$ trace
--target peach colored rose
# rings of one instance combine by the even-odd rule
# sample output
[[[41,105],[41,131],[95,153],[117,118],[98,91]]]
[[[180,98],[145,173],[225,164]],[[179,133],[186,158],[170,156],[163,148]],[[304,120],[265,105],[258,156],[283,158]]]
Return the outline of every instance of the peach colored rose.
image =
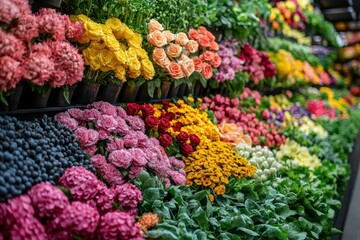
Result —
[[[175,79],[179,79],[184,77],[184,72],[182,70],[181,66],[177,63],[174,61],[172,61],[168,67],[167,69],[169,74],[171,75],[171,77]]]
[[[205,35],[207,36],[210,41],[214,41],[215,40],[215,36],[209,31],[206,31]]]
[[[175,58],[180,56],[182,52],[182,48],[181,46],[177,44],[172,44],[172,43],[167,47],[166,51],[167,55],[172,58]]]
[[[181,67],[186,77],[189,77],[195,70],[194,63],[191,59],[187,59],[189,60],[184,61],[181,63]]]
[[[191,28],[188,33],[189,39],[193,40],[197,40],[199,39],[199,35],[198,31],[192,28]]]
[[[155,30],[147,36],[148,40],[150,44],[156,47],[162,47],[167,44],[167,38],[164,36],[165,35],[158,30]]]
[[[206,34],[207,30],[204,26],[200,26],[198,29],[198,31],[202,34]]]
[[[167,39],[167,43],[169,43],[175,40],[176,35],[171,32],[172,31],[167,30],[162,32],[165,36]]]
[[[192,59],[194,63],[195,71],[200,72],[202,71],[203,67],[203,62],[200,58],[196,57],[192,58]]]
[[[180,57],[179,59],[178,57],[178,63],[181,64],[182,64],[182,62],[190,60],[190,58],[186,55],[182,54]]]
[[[194,53],[198,51],[199,44],[194,40],[189,40],[185,47],[190,53]]]
[[[151,33],[157,30],[162,31],[164,29],[162,25],[156,20],[155,19],[151,19],[148,25],[148,29],[149,33]]]
[[[202,54],[204,61],[212,62],[211,61],[213,60],[214,54],[214,53],[210,51],[206,51]]]
[[[200,46],[204,48],[209,47],[210,45],[210,41],[206,35],[201,35],[200,34],[199,39],[198,41]]]
[[[177,34],[175,40],[176,43],[182,45],[180,46],[185,46],[188,42],[189,40],[186,34],[182,32],[181,32]]]
[[[214,42],[216,41],[211,41],[209,46],[210,50],[217,51],[219,50],[219,46],[218,43]]]
[[[213,57],[212,62],[211,60],[211,65],[216,68],[220,66],[221,64],[221,59],[218,54],[214,54]]]
[[[219,131],[221,140],[225,142],[228,142],[234,147],[241,143],[244,144],[251,145],[252,144],[250,136],[244,134],[241,129],[236,124],[232,123],[226,123],[226,121],[222,121],[218,126]]]
[[[170,62],[170,61],[167,56],[164,50],[165,49],[159,48],[155,48],[153,52],[153,59],[155,63],[164,68],[167,68],[169,66]]]
[[[213,73],[211,65],[210,65],[207,63],[203,63],[202,74],[205,79],[210,79],[213,75]]]

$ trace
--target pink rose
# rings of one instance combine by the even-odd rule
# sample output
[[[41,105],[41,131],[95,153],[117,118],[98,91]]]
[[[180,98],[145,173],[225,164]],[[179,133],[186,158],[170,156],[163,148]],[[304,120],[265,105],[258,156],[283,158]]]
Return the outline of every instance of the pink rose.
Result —
[[[128,151],[124,150],[117,150],[110,153],[108,158],[109,162],[118,167],[126,169],[129,167],[132,162],[133,158],[131,154]]]

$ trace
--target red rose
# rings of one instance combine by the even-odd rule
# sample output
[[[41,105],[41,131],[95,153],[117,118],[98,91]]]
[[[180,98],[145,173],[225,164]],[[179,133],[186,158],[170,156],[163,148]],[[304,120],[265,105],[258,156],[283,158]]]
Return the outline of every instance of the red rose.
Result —
[[[170,106],[170,101],[164,100],[162,100],[162,103],[166,111]]]
[[[174,118],[175,120],[176,115],[174,113],[170,112],[169,112],[165,114],[163,118],[167,119],[169,121],[173,120]]]
[[[160,133],[165,133],[167,129],[168,130],[171,126],[171,125],[168,119],[164,118],[160,120],[158,129]]]
[[[180,130],[182,126],[183,125],[179,122],[176,122],[174,126],[172,127],[175,132],[181,131]]]
[[[126,106],[126,111],[128,115],[132,116],[137,115],[140,110],[140,105],[136,103],[128,103]]]
[[[168,134],[167,133],[160,135],[159,140],[159,141],[162,147],[163,146],[165,148],[171,145],[172,143],[172,137]]]
[[[145,119],[145,125],[146,129],[150,129],[154,128],[159,124],[159,120],[155,117],[152,115],[148,116]]]
[[[147,104],[143,104],[141,107],[142,115],[143,113],[143,118],[146,118],[147,116],[154,115],[155,111],[151,106]]]
[[[180,143],[184,143],[185,142],[189,139],[189,135],[185,132],[180,132],[176,137],[176,138]]]
[[[200,143],[200,139],[197,135],[193,134],[191,134],[189,138],[190,138],[191,145],[193,145],[195,147],[199,145]]]
[[[184,156],[188,156],[193,153],[193,149],[191,145],[186,143],[183,143],[180,148],[181,148],[182,153]]]

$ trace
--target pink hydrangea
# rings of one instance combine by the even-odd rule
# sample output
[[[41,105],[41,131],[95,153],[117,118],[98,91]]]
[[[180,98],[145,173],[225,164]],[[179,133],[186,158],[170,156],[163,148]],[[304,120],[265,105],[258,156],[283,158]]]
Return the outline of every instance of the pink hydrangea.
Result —
[[[104,183],[104,186],[100,188],[94,199],[96,203],[96,205],[100,213],[104,214],[110,211],[111,211],[115,210],[112,204],[113,201],[115,197],[115,192],[114,194],[113,189],[108,189]]]
[[[88,147],[96,144],[98,140],[98,132],[92,129],[87,129],[84,127],[78,127],[75,131],[76,139],[79,140],[80,143],[82,147]]]
[[[101,239],[106,240],[118,240],[116,239],[129,240],[141,236],[140,229],[136,223],[134,217],[133,217],[126,213],[117,211],[107,213],[101,217],[98,230],[98,234]]]
[[[0,0],[0,7],[1,5],[0,12],[0,22],[4,22],[5,23],[10,24],[12,20],[13,20],[20,17],[21,14],[19,9],[12,1],[6,0]]]
[[[73,22],[69,21],[67,25],[68,27],[67,26],[66,38],[70,40],[71,41],[79,41],[82,37],[84,33],[85,29],[84,28],[84,23],[80,22]]]
[[[68,198],[64,194],[61,190],[47,182],[43,182],[45,183],[40,183],[32,187],[28,194],[32,201],[32,204],[35,210],[37,215],[41,218],[47,217],[48,218],[52,218],[60,214],[69,204]]]
[[[102,115],[97,119],[95,124],[98,129],[102,129],[108,131],[108,132],[112,132],[116,130],[117,126],[117,122],[113,116],[109,115]]]
[[[109,162],[116,166],[117,167],[126,169],[131,165],[133,158],[131,154],[126,150],[117,150],[110,153],[108,158]]]
[[[6,92],[10,90],[15,88],[16,86],[20,81],[23,75],[23,69],[20,62],[8,56],[3,56],[5,57],[0,57],[0,89],[2,92]]]
[[[83,119],[86,121],[93,121],[97,119],[101,116],[101,113],[96,109],[85,109],[83,112]]]
[[[22,195],[20,196],[12,199],[7,202],[6,207],[6,215],[5,222],[7,226],[10,226],[14,224],[19,220],[22,219],[31,218],[34,214],[35,212],[33,206],[32,208],[32,203],[30,197],[26,195]]]
[[[126,122],[127,120],[127,122],[134,131],[138,131],[145,132],[145,125],[143,120],[138,116],[128,116]]]
[[[53,9],[45,8],[41,8],[43,9],[40,9],[37,15],[37,20],[40,34],[46,33],[50,34],[54,40],[63,41],[65,40],[66,26],[66,22],[64,16],[58,13]]]
[[[39,86],[43,86],[48,83],[51,75],[54,71],[54,67],[55,65],[53,61],[50,56],[49,56],[44,53],[30,53],[26,60],[23,62],[25,63],[24,78],[33,84]]]
[[[40,240],[47,239],[47,237],[44,226],[34,217],[34,216],[30,215],[25,217],[17,219],[15,223],[10,226],[9,225],[10,239],[16,240],[14,239],[29,239]]]
[[[26,14],[20,16],[18,21],[15,27],[11,28],[9,32],[13,34],[23,41],[29,43],[33,38],[39,36],[38,27],[37,17],[31,14]]]
[[[134,185],[130,183],[125,183],[125,184],[117,186],[116,186],[114,190],[115,194],[115,200],[120,203],[122,207],[127,208],[136,208],[139,203],[140,203],[142,199],[142,195],[140,190]]]
[[[49,228],[56,232],[58,230],[65,230],[69,231],[73,234],[79,235],[85,237],[94,234],[99,222],[100,216],[98,211],[93,207],[87,204],[80,202],[75,201],[71,203],[73,204],[67,206],[62,213],[50,222],[50,227]]]
[[[90,105],[89,106],[97,109],[105,115],[116,116],[117,116],[117,107],[107,102],[100,101],[98,102],[93,103]]]
[[[118,171],[114,165],[108,163],[101,167],[100,172],[103,176],[104,180],[112,186],[123,184],[124,182],[122,174]]]
[[[28,1],[24,0],[11,0],[11,2],[13,2],[19,10],[22,15],[26,15],[31,14],[31,9]]]
[[[67,230],[62,230],[54,231],[56,230],[49,228],[51,227],[47,227],[46,230],[48,235],[48,239],[51,240],[72,240],[73,238],[73,234],[71,234],[71,232]]]
[[[0,29],[0,56],[9,56],[16,60],[21,60],[23,56],[25,49],[25,47],[22,41],[15,37],[14,35],[5,33],[5,32]]]
[[[100,182],[95,175],[87,170],[83,167],[73,167],[67,169],[58,181],[58,184],[68,189],[71,193],[74,200],[85,201],[95,198],[94,197],[97,193]]]
[[[114,151],[124,149],[124,144],[123,140],[122,140],[119,138],[116,138],[112,139],[109,143],[108,141],[106,150],[110,153]]]
[[[138,148],[131,148],[133,149],[129,149],[129,151],[133,158],[133,164],[138,167],[142,167],[146,165],[147,161],[145,155],[145,153],[142,149]]]
[[[126,213],[131,216],[135,218],[138,214],[138,210],[135,208],[126,208],[122,211],[125,213]]]

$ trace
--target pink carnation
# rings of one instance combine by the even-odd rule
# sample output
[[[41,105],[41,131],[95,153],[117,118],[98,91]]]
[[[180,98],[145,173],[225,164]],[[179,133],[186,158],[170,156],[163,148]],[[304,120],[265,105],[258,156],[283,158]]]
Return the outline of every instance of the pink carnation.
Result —
[[[118,171],[114,165],[107,163],[101,167],[99,171],[102,174],[105,181],[112,186],[123,184],[124,182],[122,174]]]
[[[7,91],[15,88],[16,86],[20,81],[23,75],[23,69],[20,63],[14,59],[8,56],[3,56],[5,57],[0,57],[0,89],[3,93]]]
[[[117,107],[117,115],[122,118],[125,119],[128,117],[128,116],[125,110],[121,107]]]
[[[73,168],[68,168],[60,178],[58,184],[68,189],[71,193],[74,200],[86,201],[92,199],[97,193],[98,189],[99,181],[94,174],[88,171],[83,167],[71,167]]]
[[[88,147],[96,144],[98,140],[98,132],[92,129],[87,129],[84,127],[80,127],[75,130],[75,134],[78,141],[79,140],[82,147]]]
[[[117,211],[107,213],[100,218],[98,232],[99,237],[104,240],[118,240],[116,239],[130,240],[137,237],[140,237],[141,235],[139,226],[136,223],[134,217],[133,217],[126,213]]]
[[[68,118],[61,118],[57,121],[71,129],[72,130],[73,130],[77,129],[78,125],[78,122],[74,119],[70,117]]]
[[[128,174],[128,176],[130,179],[134,179],[138,177],[143,170],[145,170],[145,167],[144,166],[140,166],[132,165]]]
[[[145,132],[145,124],[143,120],[138,116],[128,116],[127,118],[127,122],[134,131],[138,131]]]
[[[98,119],[101,115],[101,113],[96,109],[85,109],[83,112],[83,119],[86,121],[92,121]]]
[[[142,149],[138,148],[131,148],[133,149],[129,149],[129,151],[133,158],[133,164],[139,167],[142,167],[146,165],[147,161],[145,156],[145,152]]]
[[[134,148],[138,146],[138,138],[136,133],[134,132],[130,132],[123,138],[125,147],[132,148]]]
[[[129,167],[133,159],[132,155],[127,151],[125,150],[117,150],[110,153],[108,158],[109,162],[118,167],[126,169]]]
[[[183,168],[185,168],[185,163],[181,160],[179,160],[174,157],[170,157],[169,159],[172,166],[182,169]]]
[[[60,121],[65,118],[69,118],[71,117],[69,113],[67,112],[62,112],[60,113],[59,113],[54,116],[54,120],[56,121]]]
[[[98,131],[99,135],[99,140],[106,140],[112,138],[111,133],[105,130],[101,129]]]
[[[125,120],[120,117],[118,117],[117,119],[116,117],[117,124],[117,128],[115,132],[121,135],[122,136],[126,135],[126,134],[129,130],[129,128],[125,121]]]
[[[68,198],[64,194],[62,191],[49,183],[44,182],[36,185],[32,187],[28,194],[32,201],[32,204],[35,210],[37,215],[41,218],[45,217],[50,218],[54,217],[62,212],[69,204]]]
[[[75,108],[71,108],[73,109],[69,109],[67,112],[71,115],[70,116],[73,118],[77,120],[82,120],[83,116],[83,110]]]
[[[168,172],[168,173],[172,179],[175,183],[177,185],[185,185],[186,183],[186,177],[187,176],[183,175],[177,171],[171,170],[169,171]]]
[[[100,169],[104,167],[107,163],[105,157],[99,154],[97,154],[91,157],[92,164],[96,169]]]
[[[140,203],[142,199],[142,195],[140,190],[134,185],[130,183],[125,183],[125,184],[118,186],[115,187],[115,200],[119,202],[120,203],[122,207],[129,208],[136,208],[139,203]]]
[[[123,140],[122,140],[118,138],[115,138],[112,140],[108,143],[107,142],[107,146],[106,150],[110,153],[114,151],[124,149],[124,144]]]
[[[18,37],[22,41],[30,43],[30,42],[33,38],[38,36],[39,32],[38,31],[38,24],[36,16],[35,16],[31,14],[26,14],[20,16],[18,21],[15,27],[11,28],[9,32],[13,34]]]
[[[97,120],[95,126],[99,129],[103,129],[109,132],[115,131],[117,127],[117,123],[114,117],[109,115],[101,115]]]
[[[88,155],[91,157],[91,156],[95,155],[95,154],[97,150],[96,145],[91,145],[93,146],[85,147],[84,146],[83,151]]]
[[[98,102],[93,103],[88,107],[92,107],[97,109],[105,115],[116,116],[117,116],[117,107],[107,102],[100,101]]]
[[[21,60],[23,56],[25,49],[25,47],[22,41],[21,41],[13,35],[12,34],[8,34],[3,31],[0,28],[0,56],[9,56],[17,60]]]

